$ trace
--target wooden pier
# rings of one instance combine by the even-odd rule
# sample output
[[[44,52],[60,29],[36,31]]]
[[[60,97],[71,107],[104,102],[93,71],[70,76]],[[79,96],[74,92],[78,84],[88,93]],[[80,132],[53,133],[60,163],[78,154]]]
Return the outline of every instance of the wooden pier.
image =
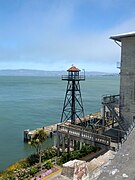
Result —
[[[119,149],[119,143],[123,142],[124,139],[125,141],[125,135],[120,137],[121,132],[123,131],[112,126],[111,121],[112,123],[111,117],[106,119],[106,126],[102,125],[103,120],[100,111],[96,113],[90,114],[81,119],[80,123],[80,119],[76,119],[75,123],[77,124],[75,125],[71,124],[71,121],[69,120],[65,122],[59,123],[44,127],[33,130],[24,130],[24,142],[26,142],[30,141],[35,132],[40,129],[44,129],[44,130],[48,135],[48,137],[53,137],[53,135],[56,135],[57,141],[55,142],[55,146],[57,146],[58,152],[63,151],[61,152],[65,152],[75,149],[80,149],[83,144],[87,144],[101,147],[101,148],[117,150]],[[82,126],[80,126],[81,122],[85,122],[86,127]],[[117,134],[116,135],[116,136],[113,135]]]
[[[57,128],[57,125],[61,123],[56,123],[58,124],[55,124],[48,126],[40,128],[33,130],[28,130],[30,129],[24,130],[24,142],[26,142],[30,141],[33,135],[37,130],[42,129],[48,134],[48,137],[51,137],[54,132],[56,132]]]

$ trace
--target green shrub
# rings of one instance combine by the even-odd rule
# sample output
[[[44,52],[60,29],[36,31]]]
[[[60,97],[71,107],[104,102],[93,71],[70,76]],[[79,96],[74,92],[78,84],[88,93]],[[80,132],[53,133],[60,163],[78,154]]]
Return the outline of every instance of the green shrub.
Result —
[[[81,150],[71,151],[73,152],[68,153],[66,152],[62,153],[61,158],[60,156],[57,160],[57,164],[61,166],[62,164],[68,162],[66,161],[82,158],[84,156],[85,156],[91,153],[92,152],[98,151],[97,150],[97,148],[93,146],[92,146],[84,145],[86,146],[82,146]]]
[[[62,166],[63,163],[61,158],[58,158],[56,162],[57,165]]]
[[[23,159],[11,165],[7,168],[7,171],[13,171],[17,169],[25,168],[29,167],[29,164],[26,159]]]
[[[56,156],[57,154],[57,149],[54,147],[50,148],[49,149],[49,150],[51,158]]]
[[[51,148],[49,148],[43,151],[42,156],[42,161],[48,160],[51,159],[57,155],[57,149],[53,147]]]
[[[67,162],[70,158],[70,154],[66,152],[64,154],[63,152],[61,158],[63,163]]]
[[[74,151],[70,152],[70,160],[78,159],[81,158],[82,155],[81,154],[79,150]]]
[[[0,178],[0,180],[16,180],[16,178],[14,174],[12,173],[14,172],[7,172],[3,174]]]
[[[31,167],[29,173],[29,174],[33,176],[34,175],[39,171],[37,167]]]
[[[30,155],[27,159],[27,164],[28,162],[30,166],[31,166],[39,162],[39,155],[37,154],[34,154]]]
[[[42,157],[42,161],[43,161],[47,160],[51,158],[50,154],[48,150],[45,150],[43,153]]]
[[[26,168],[30,166],[29,161],[28,163],[27,159],[23,159],[18,162],[19,163],[21,168]]]
[[[80,151],[80,152],[82,155],[83,156],[87,155],[92,152],[94,152],[98,149],[96,147],[92,146],[85,145],[84,147],[83,145]]]
[[[53,166],[52,162],[51,161],[47,161],[43,166],[44,166],[44,168],[48,170],[52,168]]]

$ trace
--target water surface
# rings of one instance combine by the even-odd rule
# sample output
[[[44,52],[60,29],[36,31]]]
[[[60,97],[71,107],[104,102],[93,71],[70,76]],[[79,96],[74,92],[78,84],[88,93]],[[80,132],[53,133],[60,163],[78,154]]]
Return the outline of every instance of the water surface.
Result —
[[[65,94],[66,86],[67,81],[62,81],[60,77],[30,77],[4,76],[0,76],[0,143],[1,141],[0,150],[0,171],[1,171],[11,164],[20,159],[29,155],[33,150],[27,145],[23,143],[23,131],[26,129],[34,129],[40,127],[47,126],[59,122],[61,117],[63,103]],[[86,115],[95,112],[100,111],[101,105],[101,101],[102,95],[111,94],[119,94],[119,76],[94,76],[92,77],[87,77],[86,80],[81,82],[81,89],[84,107],[85,113]],[[47,145],[51,144],[51,141],[46,142]]]

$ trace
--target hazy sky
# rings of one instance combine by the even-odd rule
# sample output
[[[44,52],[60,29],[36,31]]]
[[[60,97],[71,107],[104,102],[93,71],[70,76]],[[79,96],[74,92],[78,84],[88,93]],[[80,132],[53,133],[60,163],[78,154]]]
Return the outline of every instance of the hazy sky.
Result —
[[[110,36],[121,33],[133,31],[135,30],[135,0],[0,0],[0,69],[30,69],[53,70],[64,70],[68,68],[74,63],[78,68],[92,71],[118,72],[115,62],[120,61],[120,47],[111,40],[109,38]]]

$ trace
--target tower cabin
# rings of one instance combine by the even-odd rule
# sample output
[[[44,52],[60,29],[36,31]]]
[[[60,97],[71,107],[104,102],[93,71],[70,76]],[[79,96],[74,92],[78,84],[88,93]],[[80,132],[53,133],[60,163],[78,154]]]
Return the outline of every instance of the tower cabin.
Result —
[[[120,103],[119,110],[120,115],[124,120],[128,126],[129,127],[135,119],[135,32],[130,32],[132,33],[128,33],[117,35],[111,36],[110,39],[114,40],[116,43],[121,44],[121,55],[120,72]]]

